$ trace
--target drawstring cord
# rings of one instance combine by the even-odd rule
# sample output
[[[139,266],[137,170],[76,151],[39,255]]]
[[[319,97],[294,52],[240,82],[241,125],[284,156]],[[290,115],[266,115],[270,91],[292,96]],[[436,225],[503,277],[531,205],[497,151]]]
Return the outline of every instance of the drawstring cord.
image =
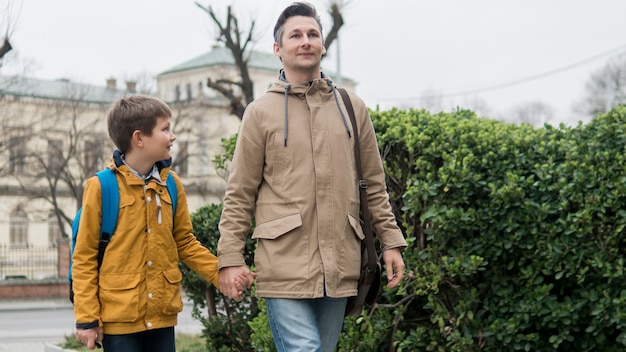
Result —
[[[161,207],[162,209],[160,197],[158,193],[156,193],[155,196],[156,200],[157,212],[157,222],[158,224],[162,224],[162,214]]]
[[[331,85],[333,94],[335,99],[335,101],[341,116],[342,116],[343,122],[347,132],[349,138],[351,138],[351,135],[350,130],[348,125],[347,120],[340,106],[337,95],[335,86],[332,86],[332,82],[328,81],[328,84]]]
[[[285,110],[284,121],[285,119],[284,126],[284,147],[288,146],[287,145],[288,124],[288,93],[291,88],[291,85],[287,85],[285,88]]]
[[[351,138],[351,134],[348,122],[339,102],[338,95],[337,97],[336,87],[333,85],[331,80],[326,80],[327,84],[331,87],[336,104],[342,118],[344,126],[346,130],[348,137]],[[284,147],[288,146],[287,145],[288,127],[288,94],[291,89],[291,85],[286,85],[284,94],[285,96],[285,101],[284,124]]]

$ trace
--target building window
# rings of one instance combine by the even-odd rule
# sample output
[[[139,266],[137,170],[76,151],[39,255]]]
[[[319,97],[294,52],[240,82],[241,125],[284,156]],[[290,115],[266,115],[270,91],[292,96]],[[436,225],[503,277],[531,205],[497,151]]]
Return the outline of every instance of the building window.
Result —
[[[61,173],[63,165],[63,148],[62,150],[63,142],[60,140],[49,140],[48,143],[48,168],[47,166],[48,175],[53,177],[58,175]]]
[[[19,207],[13,211],[10,216],[10,246],[13,248],[23,248],[27,247],[28,241],[28,218],[26,213],[23,209]]]
[[[188,152],[188,144],[187,140],[182,142],[177,142],[178,146],[178,154],[175,158],[175,172],[181,176],[187,176],[188,174],[189,153]]]
[[[24,169],[26,156],[26,138],[22,136],[16,136],[14,137],[10,137],[9,142],[9,173],[13,175],[19,175],[24,173]]]
[[[55,212],[53,212],[49,215],[48,222],[48,237],[49,245],[52,247],[56,247],[57,241],[62,238],[61,237],[61,229],[59,225],[58,219]]]
[[[181,86],[177,85],[175,87],[175,99],[174,99],[176,102],[180,101],[181,91],[180,92],[180,87]]]
[[[192,87],[190,83],[189,82],[186,86],[187,94],[187,101],[191,101],[193,97],[192,91]]]
[[[102,166],[100,165],[102,153],[102,144],[94,141],[85,141],[84,146],[84,169],[85,175],[94,175]]]

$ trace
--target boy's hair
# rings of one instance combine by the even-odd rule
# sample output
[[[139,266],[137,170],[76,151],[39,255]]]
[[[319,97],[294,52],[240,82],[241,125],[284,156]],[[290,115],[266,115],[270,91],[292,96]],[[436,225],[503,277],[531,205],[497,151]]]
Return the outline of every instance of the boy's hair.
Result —
[[[150,137],[157,122],[158,118],[170,118],[172,115],[170,108],[162,101],[156,98],[142,95],[132,95],[118,99],[109,110],[107,114],[107,120],[109,136],[121,153],[126,153],[130,150],[131,144],[131,138],[134,131],[138,130]]]
[[[280,46],[282,46],[282,40],[283,28],[284,24],[288,18],[296,16],[300,16],[311,17],[315,19],[319,27],[320,33],[322,32],[322,26],[319,14],[318,15],[314,6],[308,3],[304,2],[294,2],[293,4],[284,9],[278,18],[276,24],[274,28],[274,39],[276,43]]]

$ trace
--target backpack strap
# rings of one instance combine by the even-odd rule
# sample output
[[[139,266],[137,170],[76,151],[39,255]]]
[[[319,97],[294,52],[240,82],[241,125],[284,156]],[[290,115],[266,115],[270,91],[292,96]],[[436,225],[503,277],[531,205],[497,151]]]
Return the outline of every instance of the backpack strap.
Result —
[[[102,195],[101,224],[99,245],[98,248],[98,269],[101,265],[105,250],[115,230],[117,223],[119,207],[119,191],[115,173],[111,170],[107,168],[106,169],[99,171],[96,175],[99,179],[101,185]]]
[[[173,218],[175,218],[178,195],[176,182],[171,172],[169,172],[166,181],[166,185],[172,201],[172,212]]]

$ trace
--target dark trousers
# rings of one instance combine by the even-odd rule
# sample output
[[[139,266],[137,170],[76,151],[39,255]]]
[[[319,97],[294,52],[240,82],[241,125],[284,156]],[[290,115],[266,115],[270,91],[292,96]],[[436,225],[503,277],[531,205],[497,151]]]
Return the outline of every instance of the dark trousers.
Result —
[[[176,352],[175,341],[175,336],[174,327],[166,328],[142,331],[137,333],[118,335],[113,335],[105,334],[103,340],[103,348],[105,352]]]

